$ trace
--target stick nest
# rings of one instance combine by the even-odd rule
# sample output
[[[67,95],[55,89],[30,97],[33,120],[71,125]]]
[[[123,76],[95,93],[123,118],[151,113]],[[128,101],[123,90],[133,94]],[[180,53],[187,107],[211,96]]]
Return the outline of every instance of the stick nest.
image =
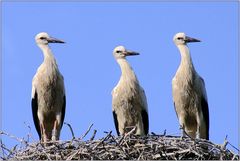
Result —
[[[158,135],[150,135],[143,137],[137,136],[129,133],[124,136],[117,137],[113,135],[110,131],[104,138],[98,140],[94,140],[94,137],[87,141],[83,141],[82,138],[73,138],[72,140],[64,141],[50,142],[46,144],[41,144],[40,142],[30,143],[26,143],[25,147],[20,149],[15,148],[10,151],[8,155],[1,156],[2,159],[27,160],[160,160],[164,159],[185,160],[239,160],[239,155],[235,154],[226,148],[227,142],[226,140],[223,145],[218,145],[214,144],[209,141],[202,139],[192,139],[188,137],[184,138],[176,136]],[[1,144],[3,150],[4,149],[4,144]]]

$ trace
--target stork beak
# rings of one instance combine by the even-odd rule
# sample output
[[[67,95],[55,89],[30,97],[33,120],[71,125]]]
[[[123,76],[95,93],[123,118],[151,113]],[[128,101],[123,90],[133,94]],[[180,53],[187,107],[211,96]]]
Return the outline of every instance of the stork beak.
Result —
[[[185,42],[189,43],[194,42],[202,42],[200,40],[186,36]]]
[[[128,51],[124,52],[124,55],[127,56],[131,56],[140,55],[138,52],[127,50]]]
[[[47,39],[48,41],[48,43],[66,43],[64,41],[51,37]]]

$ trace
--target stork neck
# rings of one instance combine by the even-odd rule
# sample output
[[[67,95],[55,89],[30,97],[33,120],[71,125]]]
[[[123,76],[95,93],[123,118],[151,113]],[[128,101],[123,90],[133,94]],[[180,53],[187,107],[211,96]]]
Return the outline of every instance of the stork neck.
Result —
[[[43,52],[44,58],[44,62],[42,63],[49,65],[50,65],[54,68],[52,69],[58,69],[56,61],[53,54],[52,53],[52,52],[49,46],[47,45],[39,45],[39,46]]]
[[[121,71],[122,72],[121,79],[128,80],[138,81],[137,80],[136,76],[133,70],[129,64],[126,59],[117,59],[118,64],[120,65]]]
[[[191,74],[195,71],[192,61],[189,49],[187,45],[178,45],[178,48],[180,52],[181,56],[181,62],[179,68],[180,68],[185,71],[189,73],[190,74]]]

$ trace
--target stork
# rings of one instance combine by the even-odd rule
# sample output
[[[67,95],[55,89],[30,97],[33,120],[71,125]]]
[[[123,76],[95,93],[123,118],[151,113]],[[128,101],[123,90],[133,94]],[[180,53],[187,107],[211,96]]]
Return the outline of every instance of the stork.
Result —
[[[32,81],[32,111],[35,127],[39,136],[39,138],[42,142],[46,142],[51,140],[54,141],[59,140],[60,132],[64,121],[66,101],[64,83],[63,77],[59,71],[58,66],[51,50],[48,44],[51,43],[64,43],[63,41],[50,37],[47,33],[43,32],[36,35],[35,40],[38,46],[42,50],[44,57],[44,61],[39,67]]]
[[[115,126],[118,135],[123,135],[134,127],[136,131],[135,132],[136,135],[147,135],[149,127],[148,112],[147,100],[143,89],[140,85],[138,80],[134,72],[129,64],[126,59],[126,55],[127,56],[139,55],[139,53],[133,51],[127,50],[123,46],[119,46],[114,49],[113,54],[117,62],[120,66],[122,74],[120,79],[116,87],[112,91],[112,108]]]
[[[209,139],[209,116],[207,96],[204,80],[200,76],[196,71],[192,62],[190,52],[187,43],[194,42],[200,42],[200,40],[186,36],[185,33],[178,33],[174,36],[173,40],[180,52],[181,56],[181,62],[175,75],[172,81],[172,91],[174,104],[176,113],[184,136],[186,131],[186,134],[193,138],[198,138]]]

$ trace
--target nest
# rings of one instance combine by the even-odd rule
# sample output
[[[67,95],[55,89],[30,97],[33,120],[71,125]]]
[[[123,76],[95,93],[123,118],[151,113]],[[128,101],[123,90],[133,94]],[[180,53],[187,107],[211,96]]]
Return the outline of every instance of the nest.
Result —
[[[31,143],[25,142],[25,147],[17,150],[16,148],[11,150],[8,155],[4,155],[1,159],[28,160],[160,160],[164,159],[171,160],[219,160],[239,160],[239,155],[232,152],[226,148],[228,143],[226,140],[223,145],[217,145],[203,139],[193,139],[188,137],[184,138],[178,136],[156,135],[155,134],[142,137],[134,135],[130,132],[123,136],[117,137],[111,134],[113,132],[108,132],[104,138],[98,140],[94,140],[95,133],[88,141],[83,141],[83,138],[73,138],[72,140],[64,141],[50,142],[43,144],[39,142]],[[1,143],[2,149],[7,149],[3,147],[5,145]]]

